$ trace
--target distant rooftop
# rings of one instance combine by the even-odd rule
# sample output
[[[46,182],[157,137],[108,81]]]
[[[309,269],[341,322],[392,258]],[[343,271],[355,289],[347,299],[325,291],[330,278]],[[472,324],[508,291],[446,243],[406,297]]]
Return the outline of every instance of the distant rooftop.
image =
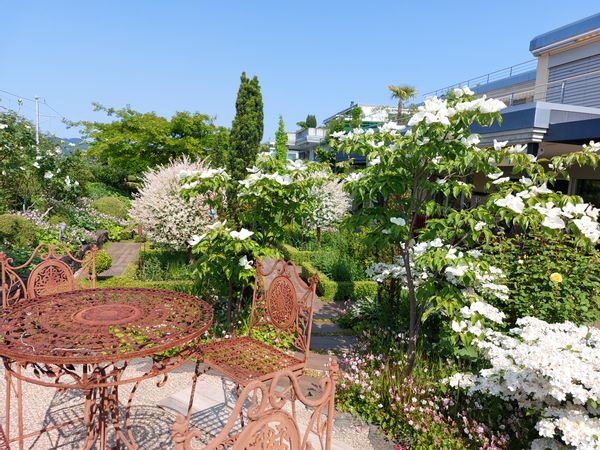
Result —
[[[560,45],[565,41],[581,39],[588,37],[592,35],[600,34],[600,13],[593,15],[555,29],[535,37],[531,40],[529,50],[536,56],[541,50],[546,48]]]

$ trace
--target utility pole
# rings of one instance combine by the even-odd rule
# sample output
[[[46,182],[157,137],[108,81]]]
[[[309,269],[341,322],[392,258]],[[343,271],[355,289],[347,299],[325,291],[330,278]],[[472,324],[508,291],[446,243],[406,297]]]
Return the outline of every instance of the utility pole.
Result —
[[[39,111],[39,96],[34,96],[35,101],[36,119],[35,128],[36,126],[36,145],[39,145],[39,124],[40,120]]]

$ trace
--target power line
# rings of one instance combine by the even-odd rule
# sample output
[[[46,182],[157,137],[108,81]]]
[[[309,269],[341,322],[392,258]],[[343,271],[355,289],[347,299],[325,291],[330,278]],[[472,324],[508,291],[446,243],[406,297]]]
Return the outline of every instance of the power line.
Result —
[[[66,118],[59,112],[50,105],[47,102],[45,98],[43,99],[45,103],[42,103],[58,115],[61,119],[65,119],[66,121]]]
[[[13,96],[19,99],[25,100],[33,102],[36,100],[21,96],[20,96],[16,94],[3,90],[0,89],[0,92],[2,92],[9,95]]]

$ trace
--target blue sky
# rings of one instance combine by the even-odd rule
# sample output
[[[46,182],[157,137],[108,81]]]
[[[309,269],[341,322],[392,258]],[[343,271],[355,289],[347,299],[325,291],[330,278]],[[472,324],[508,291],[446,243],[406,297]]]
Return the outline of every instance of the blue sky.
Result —
[[[129,103],[132,108],[168,116],[179,110],[197,111],[216,116],[218,124],[230,126],[235,110],[235,99],[241,71],[260,77],[265,107],[265,140],[273,137],[279,113],[283,114],[287,130],[311,112],[319,121],[354,102],[391,104],[386,86],[390,84],[412,84],[422,93],[533,58],[527,48],[533,36],[600,11],[598,0],[571,0],[564,2],[543,0],[465,1],[298,1],[109,1],[20,1],[4,2],[0,10],[0,89],[28,98],[39,95],[56,111],[42,105],[41,128],[66,138],[79,135],[76,130],[64,130],[55,111],[71,120],[102,120],[103,116],[92,111],[93,100],[107,106],[122,107]],[[16,99],[0,91],[0,106],[17,108]],[[25,101],[20,111],[28,117],[33,117],[33,103]]]

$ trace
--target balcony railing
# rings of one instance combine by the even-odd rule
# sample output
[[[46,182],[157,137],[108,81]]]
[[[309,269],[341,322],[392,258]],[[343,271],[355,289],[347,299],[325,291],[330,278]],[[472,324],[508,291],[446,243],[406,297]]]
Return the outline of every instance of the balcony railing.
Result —
[[[494,82],[499,80],[509,78],[536,69],[538,60],[534,59],[501,69],[461,82],[423,94],[423,98],[430,96],[434,96],[439,97],[446,94],[449,90],[466,86],[473,88]]]
[[[497,97],[509,106],[527,103],[534,101],[544,101],[556,103],[600,108],[600,69],[587,73],[573,76],[527,88],[516,89],[510,93]]]

